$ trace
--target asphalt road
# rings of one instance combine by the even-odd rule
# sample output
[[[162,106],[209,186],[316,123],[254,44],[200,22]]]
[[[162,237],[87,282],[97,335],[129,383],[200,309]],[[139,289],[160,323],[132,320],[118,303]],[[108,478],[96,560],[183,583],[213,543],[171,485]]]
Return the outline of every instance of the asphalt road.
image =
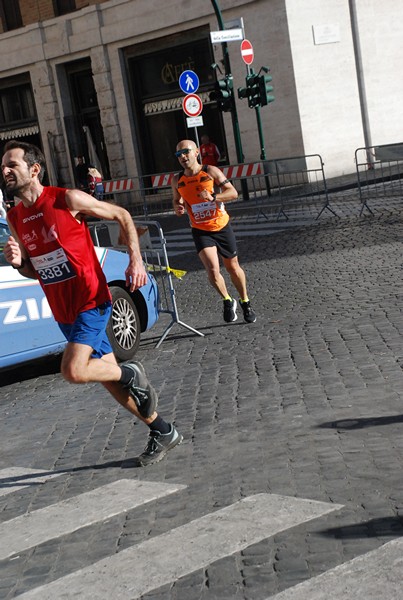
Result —
[[[116,404],[98,384],[71,385],[61,380],[57,358],[0,375],[0,598],[48,598],[178,600],[285,600],[402,598],[401,538],[403,531],[403,397],[402,236],[403,210],[379,211],[376,216],[336,218],[239,237],[240,259],[248,276],[250,296],[259,318],[255,324],[223,323],[221,304],[192,251],[175,253],[170,266],[188,271],[183,280],[174,280],[180,320],[205,334],[201,338],[177,323],[157,350],[155,346],[171,317],[163,315],[158,326],[144,337],[138,354],[160,396],[160,413],[183,433],[185,441],[157,465],[146,469],[122,469],[123,461],[140,453],[146,441],[147,430]]]

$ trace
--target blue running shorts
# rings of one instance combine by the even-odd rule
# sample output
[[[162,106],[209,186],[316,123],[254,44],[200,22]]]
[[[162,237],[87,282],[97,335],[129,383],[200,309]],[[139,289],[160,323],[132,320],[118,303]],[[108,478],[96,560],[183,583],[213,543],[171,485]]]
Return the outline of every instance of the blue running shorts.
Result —
[[[93,348],[92,358],[100,358],[106,354],[112,353],[113,351],[106,333],[106,329],[112,310],[111,302],[106,302],[101,305],[78,314],[76,321],[72,324],[66,324],[58,323],[59,327],[66,338],[68,342],[83,344],[87,345]]]

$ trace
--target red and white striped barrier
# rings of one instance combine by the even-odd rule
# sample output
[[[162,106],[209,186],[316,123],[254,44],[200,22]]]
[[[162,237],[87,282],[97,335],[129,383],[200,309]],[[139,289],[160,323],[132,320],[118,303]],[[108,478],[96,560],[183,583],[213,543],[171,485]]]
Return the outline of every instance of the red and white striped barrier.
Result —
[[[103,181],[104,189],[104,193],[107,194],[118,192],[129,191],[134,188],[132,179],[123,179],[119,180]]]
[[[222,167],[221,170],[228,179],[250,177],[264,174],[263,164],[259,162],[257,163],[253,163]],[[129,191],[134,188],[133,179],[121,179],[119,180],[104,181],[104,186],[105,194],[109,194],[119,192]],[[152,175],[151,178],[153,188],[161,188],[170,186],[173,178],[176,173],[167,173],[163,174]]]
[[[165,174],[161,174],[152,176],[152,186],[155,187],[166,187],[170,185],[171,185],[172,180],[175,173],[169,173]]]
[[[231,166],[220,168],[228,179],[235,178],[249,177],[264,174],[263,165],[260,161],[259,163],[254,163]],[[169,186],[175,173],[169,173],[165,174],[161,174],[152,176],[152,187],[165,187]]]
[[[263,174],[263,165],[260,161],[259,163],[254,163],[224,167],[221,169],[228,179],[234,178],[238,178],[254,176]]]

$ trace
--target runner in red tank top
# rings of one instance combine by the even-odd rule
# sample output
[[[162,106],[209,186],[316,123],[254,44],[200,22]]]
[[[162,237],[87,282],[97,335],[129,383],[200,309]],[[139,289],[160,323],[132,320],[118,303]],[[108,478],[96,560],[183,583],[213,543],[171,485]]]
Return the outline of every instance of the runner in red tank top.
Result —
[[[237,302],[229,295],[225,281],[220,271],[219,255],[239,295],[244,318],[247,323],[252,323],[256,321],[256,316],[252,308],[248,297],[245,273],[239,264],[237,254],[236,240],[225,207],[225,203],[236,199],[238,195],[236,190],[221,170],[214,166],[201,165],[198,161],[199,151],[192,140],[182,140],[176,147],[176,156],[184,171],[174,176],[172,181],[173,207],[176,215],[181,216],[187,211],[192,229],[192,234],[198,254],[206,270],[209,281],[223,299],[224,309],[223,317],[226,322],[234,322],[237,318]]]
[[[207,134],[201,136],[200,154],[201,158],[201,164],[205,165],[218,166],[218,162],[220,159],[220,153],[217,146],[212,142]]]
[[[45,163],[43,154],[36,146],[13,140],[6,144],[2,161],[2,171],[7,190],[21,201],[9,211],[7,217],[12,235],[4,248],[5,259],[24,276],[39,280],[57,321],[68,342],[62,358],[61,371],[66,380],[75,383],[101,382],[117,401],[148,426],[150,430],[149,439],[145,450],[135,461],[134,466],[145,466],[157,462],[171,449],[182,441],[182,437],[173,425],[166,422],[156,413],[157,399],[155,391],[149,383],[143,367],[139,361],[118,365],[107,337],[106,330],[111,312],[111,298],[105,277],[98,261],[84,216],[117,221],[128,249],[129,264],[126,270],[126,284],[131,293],[146,283],[147,277],[139,247],[137,232],[130,214],[123,208],[96,199],[82,191],[42,185]]]

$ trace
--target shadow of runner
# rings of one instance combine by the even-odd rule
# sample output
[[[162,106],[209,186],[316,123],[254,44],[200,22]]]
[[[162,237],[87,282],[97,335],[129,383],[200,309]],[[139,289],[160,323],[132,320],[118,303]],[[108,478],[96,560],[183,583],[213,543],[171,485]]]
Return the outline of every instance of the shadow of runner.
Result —
[[[128,459],[121,460],[109,461],[104,463],[87,465],[77,467],[49,470],[38,471],[34,473],[30,473],[2,478],[0,478],[0,489],[5,489],[9,487],[15,487],[16,483],[19,486],[35,486],[42,485],[47,481],[35,481],[35,479],[50,476],[67,474],[84,471],[90,471],[111,468],[121,468],[123,462]]]
[[[329,428],[345,430],[349,430],[360,429],[368,427],[375,427],[399,423],[403,423],[403,413],[398,415],[394,415],[379,417],[375,417],[342,419],[323,423],[316,425],[317,428]]]
[[[392,517],[388,516],[375,518],[360,523],[325,529],[317,532],[320,535],[340,539],[379,537],[389,536],[394,538],[403,535],[403,517]]]

